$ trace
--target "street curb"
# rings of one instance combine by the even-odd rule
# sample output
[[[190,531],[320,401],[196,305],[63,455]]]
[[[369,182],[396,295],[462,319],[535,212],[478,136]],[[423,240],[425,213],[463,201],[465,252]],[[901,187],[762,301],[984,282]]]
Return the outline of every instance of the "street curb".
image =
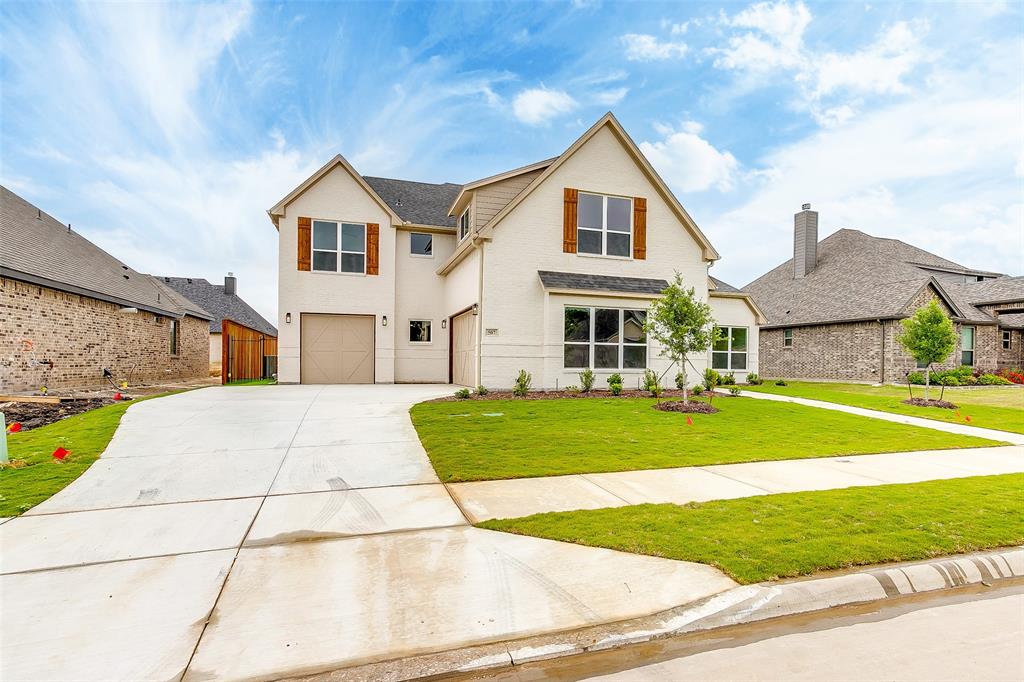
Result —
[[[704,599],[648,616],[573,630],[402,658],[284,679],[318,682],[346,682],[369,679],[392,682],[430,678],[499,669],[536,661],[621,647],[669,637],[829,609],[978,584],[988,586],[1001,581],[1024,577],[1024,546],[1007,549],[954,556],[919,562],[879,566],[841,575],[776,583],[765,583],[736,587]]]

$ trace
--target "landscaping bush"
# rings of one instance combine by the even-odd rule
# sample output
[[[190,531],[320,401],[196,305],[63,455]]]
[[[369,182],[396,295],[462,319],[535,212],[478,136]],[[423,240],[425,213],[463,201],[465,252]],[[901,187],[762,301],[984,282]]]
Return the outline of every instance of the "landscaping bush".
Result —
[[[916,371],[918,372],[911,372],[907,375],[907,379],[908,383],[915,385],[925,385],[925,376],[923,372]]]
[[[726,386],[730,386],[735,385],[736,381],[735,378],[734,373],[730,372],[730,373],[722,375],[720,381],[721,385]]]
[[[704,391],[704,388],[702,384],[696,384],[691,391],[692,395],[697,396],[701,395]]]
[[[581,391],[588,394],[593,388],[595,380],[594,372],[590,369],[586,369],[579,373],[579,377],[581,382]]]
[[[566,386],[565,391],[570,394],[579,394],[581,391],[580,387],[575,385]]]
[[[480,396],[485,396],[489,393],[489,389],[482,385],[477,386],[477,394]]]
[[[531,387],[532,381],[532,375],[524,369],[521,369],[515,381],[513,392],[514,396],[523,397],[528,393]]]
[[[710,368],[705,370],[703,378],[703,386],[708,391],[713,391],[714,388],[720,384],[720,376],[718,372]]]
[[[644,373],[643,380],[643,389],[651,393],[652,397],[659,398],[662,392],[662,388],[658,380],[658,377],[655,371],[651,369],[647,369]]]
[[[757,373],[752,372],[747,375],[746,382],[749,385],[758,385],[762,384],[762,380],[760,378]]]
[[[1017,368],[1010,369],[1005,369],[998,374],[1000,376],[1015,384],[1024,384],[1024,370]]]
[[[675,377],[675,384],[678,390],[683,390],[686,384],[686,376],[684,372],[678,372]]]
[[[608,377],[607,382],[609,386],[609,389],[613,396],[617,396],[621,394],[623,387],[623,379],[620,373],[614,373]]]
[[[462,400],[470,398],[470,390],[466,388],[458,389],[454,394],[456,398]]]
[[[987,373],[978,377],[978,384],[987,386],[998,385],[1009,385],[1013,383],[1010,380],[998,375]]]
[[[784,379],[779,379],[775,381],[775,385],[783,387],[787,385],[787,384]]]
[[[738,386],[734,385],[729,386],[729,391],[732,396],[740,396],[741,392],[741,390]]]

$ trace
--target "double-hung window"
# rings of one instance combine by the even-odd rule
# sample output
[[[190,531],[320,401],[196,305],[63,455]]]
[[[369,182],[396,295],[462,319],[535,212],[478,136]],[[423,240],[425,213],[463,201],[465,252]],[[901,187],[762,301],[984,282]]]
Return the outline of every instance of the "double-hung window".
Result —
[[[428,233],[410,233],[410,255],[414,256],[430,258],[433,256],[432,249],[432,235]]]
[[[746,327],[720,327],[721,336],[712,347],[712,368],[716,370],[747,370],[747,335],[748,331]]]
[[[1010,350],[1012,345],[1012,330],[1002,330],[1002,348],[1005,350]]]
[[[644,327],[647,311],[604,308],[576,307],[564,308],[564,335],[563,366],[567,369],[644,369],[647,364],[647,342]]]
[[[577,253],[622,257],[630,257],[632,252],[632,199],[628,198],[594,194],[580,192],[578,196],[577,243]]]
[[[312,227],[312,271],[352,273],[364,274],[366,270],[366,224],[314,220]]]
[[[961,364],[972,366],[974,363],[975,337],[975,332],[976,328],[971,326],[966,326],[961,328]]]
[[[470,229],[470,209],[468,208],[459,216],[458,227],[459,239],[460,241],[464,239],[468,236]]]
[[[788,328],[783,330],[783,346],[787,348],[793,347],[793,328]]]

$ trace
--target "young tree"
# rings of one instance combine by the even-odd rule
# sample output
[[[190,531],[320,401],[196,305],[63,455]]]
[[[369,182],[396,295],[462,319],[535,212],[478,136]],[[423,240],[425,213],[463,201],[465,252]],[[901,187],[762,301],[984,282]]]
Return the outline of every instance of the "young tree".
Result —
[[[930,376],[932,363],[944,361],[956,348],[956,335],[953,323],[933,298],[930,303],[916,310],[913,316],[902,321],[903,331],[897,338],[902,347],[920,364],[925,365],[925,384],[924,399],[929,400]]]
[[[662,346],[660,354],[668,358],[680,368],[683,374],[682,380],[683,400],[688,401],[686,366],[688,356],[695,353],[706,353],[719,333],[709,305],[696,298],[694,288],[684,289],[681,277],[677,272],[674,281],[662,292],[662,297],[654,302],[648,310],[644,330]]]

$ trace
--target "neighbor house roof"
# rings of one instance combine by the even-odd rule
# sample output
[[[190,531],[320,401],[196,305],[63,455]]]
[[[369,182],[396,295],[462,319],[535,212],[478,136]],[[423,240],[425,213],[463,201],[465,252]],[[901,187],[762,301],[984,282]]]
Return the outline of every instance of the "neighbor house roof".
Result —
[[[378,177],[363,176],[364,179],[385,202],[406,222],[424,225],[455,227],[456,219],[448,215],[449,208],[461,189],[461,185],[450,183],[435,184]]]
[[[985,282],[958,284],[938,281],[933,270],[971,274],[984,272],[968,268],[898,240],[875,237],[853,229],[841,229],[818,243],[816,267],[803,278],[795,278],[793,259],[788,260],[744,287],[768,318],[768,327],[793,326],[873,319],[903,318],[911,301],[925,286],[930,286],[951,306],[957,318],[980,323],[994,323],[995,318],[975,306],[987,291],[1007,293],[991,283],[1022,278],[1002,278]],[[1024,285],[1007,283],[1007,291],[1014,290],[1024,297]]]
[[[157,277],[156,279],[164,285],[183,297],[201,306],[212,314],[213,318],[210,322],[210,332],[222,332],[222,322],[226,319],[272,336],[277,336],[277,329],[236,294],[224,294],[224,284],[213,284],[204,278]]]
[[[135,308],[163,316],[178,317],[186,314],[205,319],[212,317],[200,306],[190,305],[161,287],[147,275],[137,272],[62,223],[6,188],[0,188],[0,275],[62,291],[86,296],[128,308]]]
[[[664,279],[653,279],[546,271],[537,271],[544,288],[551,290],[598,291],[621,293],[644,294],[658,295],[670,284]]]
[[[714,286],[714,290],[718,292],[729,293],[740,293],[741,290],[719,279],[709,275],[709,278]]]

